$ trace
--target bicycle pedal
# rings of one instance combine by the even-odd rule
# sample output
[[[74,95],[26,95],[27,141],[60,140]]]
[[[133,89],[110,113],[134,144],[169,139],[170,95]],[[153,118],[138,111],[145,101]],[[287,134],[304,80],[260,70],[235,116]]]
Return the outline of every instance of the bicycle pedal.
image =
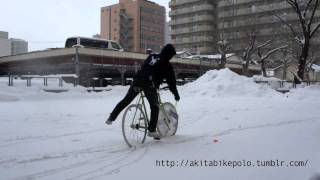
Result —
[[[157,141],[160,141],[162,139],[159,137],[154,137],[153,139]]]

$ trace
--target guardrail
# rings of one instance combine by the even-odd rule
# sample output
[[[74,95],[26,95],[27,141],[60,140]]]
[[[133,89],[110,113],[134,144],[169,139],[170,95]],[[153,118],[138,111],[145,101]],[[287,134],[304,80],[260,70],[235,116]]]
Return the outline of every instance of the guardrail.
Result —
[[[15,75],[1,76],[4,77],[8,77],[8,86],[13,86],[14,84],[14,79],[19,78],[23,80],[24,78],[26,81],[26,83],[27,87],[31,87],[31,80],[34,79],[43,79],[43,84],[44,86],[48,86],[48,79],[58,79],[58,85],[59,87],[63,87],[63,78],[74,78],[74,86],[76,86],[76,81],[75,81],[77,77],[75,74],[62,74],[58,75],[49,75],[45,76],[35,75]]]
[[[284,93],[286,93],[290,91],[289,87],[290,88],[297,88],[297,84],[293,81],[282,80],[280,81],[254,81],[255,83],[262,84],[266,84],[270,86],[274,86],[272,88],[279,92]],[[320,81],[302,81],[301,84],[306,86],[315,85],[320,85]],[[275,87],[276,86],[278,87]]]

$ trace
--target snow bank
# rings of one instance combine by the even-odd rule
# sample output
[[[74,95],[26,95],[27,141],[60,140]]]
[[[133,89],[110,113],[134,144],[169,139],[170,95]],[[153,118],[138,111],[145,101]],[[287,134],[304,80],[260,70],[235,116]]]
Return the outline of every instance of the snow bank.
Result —
[[[237,74],[228,69],[224,69],[220,70],[213,70],[209,71],[195,81],[191,83],[187,84],[182,88],[182,92],[184,96],[193,96],[198,95],[208,97],[234,97],[238,96],[241,97],[246,96],[246,97],[250,96],[257,97],[267,97],[279,95],[279,93],[273,90],[266,85],[261,85],[254,82],[252,78],[248,78]]]
[[[288,97],[294,98],[302,100],[303,99],[308,99],[312,100],[319,99],[320,97],[320,86],[318,85],[312,85],[310,86],[302,86],[295,89],[291,89],[287,96]]]

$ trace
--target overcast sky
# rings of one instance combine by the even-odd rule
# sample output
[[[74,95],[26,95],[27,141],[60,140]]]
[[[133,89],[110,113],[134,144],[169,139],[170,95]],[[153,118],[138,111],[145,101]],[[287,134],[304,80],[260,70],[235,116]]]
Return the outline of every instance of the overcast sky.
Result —
[[[100,33],[100,7],[118,3],[118,0],[0,0],[0,31],[5,31],[9,32],[9,38],[18,38],[26,40],[29,42],[29,51],[45,49],[46,48],[63,47],[65,39],[68,37],[77,35],[82,36],[92,37],[92,35]],[[168,12],[168,4],[169,0],[151,0],[165,7]]]

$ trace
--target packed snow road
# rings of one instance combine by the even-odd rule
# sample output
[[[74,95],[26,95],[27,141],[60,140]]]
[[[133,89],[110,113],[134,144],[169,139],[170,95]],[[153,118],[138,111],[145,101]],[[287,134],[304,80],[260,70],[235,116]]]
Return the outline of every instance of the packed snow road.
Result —
[[[66,179],[147,179],[251,179],[309,179],[320,172],[320,115],[319,111],[320,103],[320,87],[316,86],[296,89],[285,95],[279,94],[268,87],[257,85],[250,79],[238,76],[227,70],[222,71],[210,71],[195,82],[179,88],[181,99],[177,106],[180,117],[178,131],[176,136],[165,138],[158,142],[150,139],[142,146],[134,149],[129,149],[124,142],[121,132],[121,114],[115,123],[111,126],[106,126],[104,122],[110,112],[115,105],[125,94],[128,87],[113,87],[111,91],[100,93],[87,93],[81,88],[58,94],[47,93],[39,90],[35,87],[29,89],[19,84],[13,87],[8,87],[0,80],[0,180],[41,179],[49,180]],[[173,96],[168,92],[162,92],[162,98],[173,102]]]

